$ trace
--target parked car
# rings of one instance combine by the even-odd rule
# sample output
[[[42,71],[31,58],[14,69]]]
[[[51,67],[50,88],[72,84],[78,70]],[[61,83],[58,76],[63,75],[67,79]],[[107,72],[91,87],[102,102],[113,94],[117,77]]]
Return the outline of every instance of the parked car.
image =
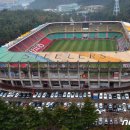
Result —
[[[98,125],[103,125],[103,118],[101,116],[98,120]]]
[[[70,98],[71,96],[71,92],[68,92],[67,94],[67,98]]]
[[[102,110],[103,108],[103,103],[99,103],[98,108],[99,106],[99,110]]]
[[[17,91],[14,96],[16,99],[19,95],[19,93]]]
[[[79,93],[79,98],[83,98],[82,92]]]
[[[77,107],[80,108],[81,103],[79,102],[77,102]]]
[[[107,97],[107,93],[104,93],[104,99],[109,99]]]
[[[99,93],[99,99],[103,99],[103,93]]]
[[[127,109],[130,110],[130,103],[127,104]]]
[[[121,99],[121,95],[119,94],[117,94],[117,99],[121,100],[119,99]]]
[[[75,97],[75,93],[73,92],[71,92],[71,98],[74,98]]]
[[[42,96],[42,98],[45,98],[47,94],[47,92],[44,92]]]
[[[109,103],[108,106],[108,111],[111,112],[113,111],[113,107],[112,103]]]
[[[63,98],[66,98],[67,94],[67,92],[64,92],[63,94]]]
[[[122,112],[123,110],[123,108],[121,104],[118,104],[117,106],[117,110],[118,112]]]
[[[54,98],[55,94],[55,92],[52,92],[50,96],[50,98]]]
[[[108,125],[108,119],[106,117],[104,120],[104,124],[107,125]]]
[[[111,117],[109,120],[109,124],[112,125],[113,123],[113,121]]]
[[[78,98],[79,96],[78,92],[75,93],[75,98]]]
[[[125,99],[129,100],[127,99],[129,99],[129,94],[127,93],[125,93]]]
[[[57,98],[59,93],[60,92],[56,92],[54,97]]]
[[[87,92],[89,93],[87,95],[90,99],[92,95],[91,96],[91,92]]]
[[[112,99],[112,94],[108,94],[108,99],[112,100],[110,99]]]
[[[36,98],[37,97],[39,93],[37,91],[33,96],[33,98]]]
[[[83,98],[86,98],[87,97],[87,93],[85,91],[83,94]]]
[[[99,97],[98,93],[93,93],[93,98],[94,100],[98,100],[99,98]]]
[[[0,97],[2,97],[4,93],[2,90],[0,93]]]
[[[37,98],[41,98],[42,94],[42,92],[39,92],[37,96]]]
[[[113,94],[112,97],[113,99],[117,99],[117,94]]]
[[[95,103],[95,108],[98,109],[98,103]]]

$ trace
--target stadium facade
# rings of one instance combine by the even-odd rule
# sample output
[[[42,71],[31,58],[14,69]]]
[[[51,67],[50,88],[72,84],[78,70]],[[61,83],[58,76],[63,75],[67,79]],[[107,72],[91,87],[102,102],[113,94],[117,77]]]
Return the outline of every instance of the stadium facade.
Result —
[[[91,21],[87,22],[62,22],[48,23],[41,25],[27,33],[12,41],[0,48],[0,82],[8,85],[20,87],[40,89],[80,89],[89,89],[116,88],[126,87],[130,85],[130,50],[129,52],[130,44],[129,36],[130,28],[130,24],[125,22],[115,21]],[[61,44],[61,43],[56,45],[56,41],[66,41],[68,39],[70,43]],[[71,44],[71,41],[76,41],[76,46]],[[91,45],[90,41],[94,41],[93,45]],[[80,42],[84,42],[83,44]],[[52,49],[48,48],[52,47]],[[102,48],[101,43],[103,46]]]

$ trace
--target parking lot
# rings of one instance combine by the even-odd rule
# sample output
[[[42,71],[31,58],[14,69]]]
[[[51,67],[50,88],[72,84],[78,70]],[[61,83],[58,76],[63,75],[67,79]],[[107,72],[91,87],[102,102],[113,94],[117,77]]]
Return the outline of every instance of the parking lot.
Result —
[[[34,94],[30,93],[12,92],[13,91],[10,92],[1,90],[0,92],[0,96],[6,103],[10,104],[14,104],[17,106],[21,106],[25,107],[30,106],[34,107],[36,110],[40,111],[45,107],[52,109],[55,107],[60,105],[64,107],[65,108],[69,107],[72,103],[76,103],[79,108],[82,108],[84,105],[84,99],[88,97],[92,99],[97,112],[100,114],[99,118],[96,122],[97,125],[120,124],[122,123],[122,120],[126,119],[130,119],[130,94],[129,92],[123,93],[102,93],[82,92],[69,92],[67,91],[63,92],[58,91],[46,92],[35,92]]]

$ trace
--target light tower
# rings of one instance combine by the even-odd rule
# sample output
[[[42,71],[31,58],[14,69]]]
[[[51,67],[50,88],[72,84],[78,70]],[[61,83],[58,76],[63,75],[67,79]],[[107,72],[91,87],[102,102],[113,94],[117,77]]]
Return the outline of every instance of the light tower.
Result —
[[[119,0],[115,0],[115,3],[113,11],[113,15],[117,16],[120,12]]]

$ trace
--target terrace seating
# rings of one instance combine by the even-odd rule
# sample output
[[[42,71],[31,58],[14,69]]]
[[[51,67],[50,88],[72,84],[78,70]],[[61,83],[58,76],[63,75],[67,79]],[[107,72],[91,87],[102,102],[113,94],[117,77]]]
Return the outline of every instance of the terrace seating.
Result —
[[[106,33],[98,33],[98,38],[106,38]]]
[[[29,51],[32,52],[38,52],[42,51],[46,49],[47,46],[48,48],[49,44],[53,41],[48,38],[43,38],[45,39],[42,39],[39,43],[32,47]]]
[[[38,32],[28,38],[20,42],[16,45],[11,48],[10,47],[10,51],[14,51],[19,52],[28,50],[31,46],[37,42],[39,42],[37,41],[41,39],[45,36],[44,35],[42,32]]]
[[[124,38],[122,37],[123,38],[119,38],[117,39],[118,47],[119,52],[120,51],[124,51],[128,49],[127,46],[127,45]]]
[[[67,33],[66,35],[65,33],[65,38],[70,39],[74,38],[74,34],[72,33]]]

